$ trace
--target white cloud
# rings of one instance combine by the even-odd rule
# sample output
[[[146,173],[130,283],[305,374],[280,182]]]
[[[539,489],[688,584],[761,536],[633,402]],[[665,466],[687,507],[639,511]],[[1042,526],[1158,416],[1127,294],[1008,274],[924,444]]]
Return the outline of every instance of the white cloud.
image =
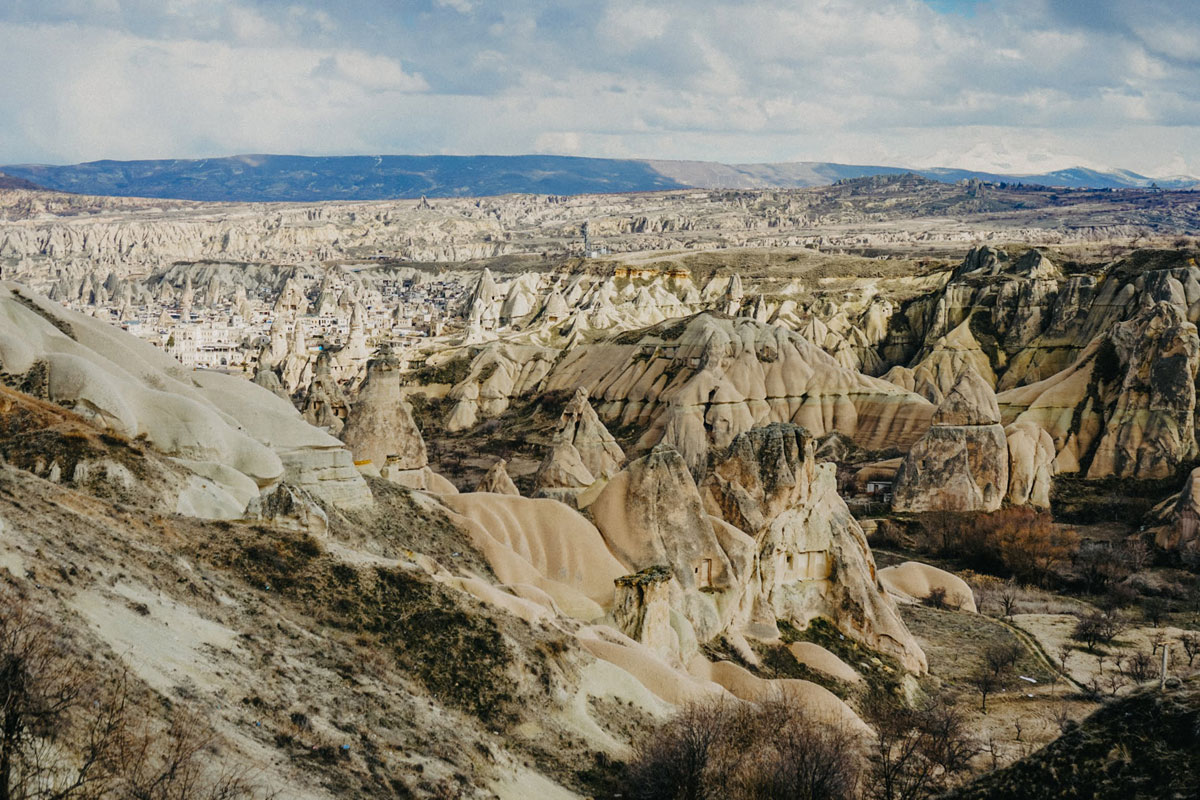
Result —
[[[616,0],[596,4],[577,0],[428,0],[401,13],[390,3],[364,7],[293,0],[283,8],[257,0],[48,0],[0,10],[0,162],[220,154],[234,152],[554,152],[738,161],[802,159],[1040,169],[1086,162],[1149,171],[1165,163],[1200,164],[1200,65],[1186,2],[1146,0],[1154,9],[1139,16],[1118,0],[1097,0],[1087,15],[1066,0],[997,0],[979,5],[974,17],[938,14],[918,0]]]

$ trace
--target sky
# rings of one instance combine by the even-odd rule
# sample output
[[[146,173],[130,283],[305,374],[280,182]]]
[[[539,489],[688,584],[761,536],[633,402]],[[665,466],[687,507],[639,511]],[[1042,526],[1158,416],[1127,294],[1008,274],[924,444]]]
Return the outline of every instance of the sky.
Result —
[[[1034,173],[1076,165],[1126,168],[1156,177],[1200,172],[1200,2],[1190,0],[429,0],[0,0],[0,163],[69,163],[102,159],[191,158],[247,153],[334,154],[549,154],[748,162],[817,161]]]

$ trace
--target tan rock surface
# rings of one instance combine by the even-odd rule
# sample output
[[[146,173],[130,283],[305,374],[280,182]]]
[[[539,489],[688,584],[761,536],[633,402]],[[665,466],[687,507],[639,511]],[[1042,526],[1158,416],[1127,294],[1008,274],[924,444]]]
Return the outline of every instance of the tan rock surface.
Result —
[[[977,611],[973,592],[964,580],[953,574],[927,564],[909,561],[902,564],[881,569],[878,574],[880,582],[888,592],[907,602],[920,602],[929,597],[932,591],[941,590],[945,592],[945,602],[950,607],[965,611],[973,612]]]
[[[994,511],[1000,507],[1007,494],[1009,479],[1009,454],[994,392],[975,371],[968,367],[935,413],[934,422],[923,438],[913,446],[897,471],[893,488],[893,510],[911,513],[936,510],[971,511]]]

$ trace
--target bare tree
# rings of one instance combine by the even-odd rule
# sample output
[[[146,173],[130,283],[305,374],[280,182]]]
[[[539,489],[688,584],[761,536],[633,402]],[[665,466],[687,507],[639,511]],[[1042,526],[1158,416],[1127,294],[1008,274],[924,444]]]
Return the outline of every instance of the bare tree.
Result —
[[[1019,597],[1019,590],[1015,582],[1010,580],[1004,584],[999,594],[999,598],[1002,610],[1002,617],[1007,618],[1012,617]]]
[[[977,667],[967,677],[968,682],[981,697],[981,712],[987,714],[987,698],[1001,689],[1004,683],[1003,677],[985,664]]]
[[[1194,632],[1185,632],[1180,637],[1180,643],[1188,659],[1188,665],[1191,667],[1196,656],[1200,654],[1200,633]]]
[[[875,690],[864,702],[865,718],[876,731],[877,737],[870,757],[864,796],[872,800],[914,800],[940,792],[949,786],[954,777],[967,769],[970,761],[979,751],[979,744],[969,735],[964,714],[951,697],[938,695],[919,708],[907,707],[885,691]]]
[[[126,704],[125,684],[97,687],[82,664],[68,655],[68,643],[61,639],[47,619],[32,610],[27,599],[13,587],[0,584],[0,800],[91,798],[101,795],[111,779],[110,760],[120,732]],[[80,742],[78,757],[72,765],[55,756],[56,746],[71,734]],[[89,708],[89,714],[80,714],[80,708]]]
[[[1155,670],[1155,663],[1152,655],[1140,651],[1123,659],[1118,660],[1118,670],[1135,683],[1142,683],[1150,679]]]

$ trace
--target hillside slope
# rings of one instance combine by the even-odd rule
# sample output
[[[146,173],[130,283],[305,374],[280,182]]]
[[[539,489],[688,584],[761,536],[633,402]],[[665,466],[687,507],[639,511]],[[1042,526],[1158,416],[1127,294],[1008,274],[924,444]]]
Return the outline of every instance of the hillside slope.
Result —
[[[1200,790],[1200,684],[1194,677],[1178,689],[1161,692],[1152,687],[1110,702],[1043,749],[999,772],[988,774],[968,786],[947,794],[944,800],[1025,800],[1085,800],[1132,800],[1136,798],[1196,798]]]

